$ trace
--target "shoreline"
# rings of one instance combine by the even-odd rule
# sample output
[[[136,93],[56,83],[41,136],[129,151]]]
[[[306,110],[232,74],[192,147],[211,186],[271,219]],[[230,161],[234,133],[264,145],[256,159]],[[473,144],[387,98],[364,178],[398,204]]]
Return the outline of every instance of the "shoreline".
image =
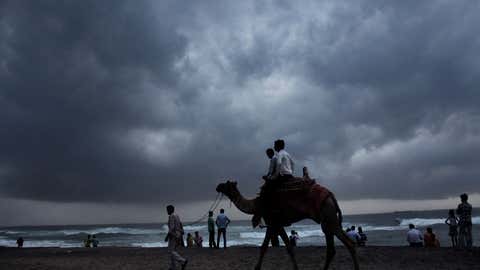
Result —
[[[168,269],[169,256],[166,248],[122,247],[76,248],[58,248],[44,247],[22,248],[0,247],[0,269],[35,269],[39,270],[54,269],[123,269],[128,270],[151,269]],[[470,251],[457,250],[445,247],[441,248],[419,248],[384,246],[366,246],[357,249],[361,269],[387,269],[391,270],[404,269],[418,270],[423,269],[480,269],[480,247],[475,247]],[[239,246],[224,249],[213,250],[208,248],[200,248],[180,249],[180,253],[189,259],[188,269],[230,269],[234,270],[253,269],[259,253],[259,247]],[[324,246],[296,247],[295,252],[300,269],[321,269],[324,263],[326,250]],[[292,269],[285,247],[278,248],[269,248],[264,261],[264,269],[273,269],[277,270]],[[330,269],[353,269],[350,256],[345,248],[337,247],[337,252]]]

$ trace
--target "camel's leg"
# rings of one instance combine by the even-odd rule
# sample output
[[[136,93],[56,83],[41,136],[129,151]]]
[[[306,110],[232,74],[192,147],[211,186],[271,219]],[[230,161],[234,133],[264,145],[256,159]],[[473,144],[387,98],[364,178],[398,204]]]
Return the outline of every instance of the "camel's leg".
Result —
[[[324,270],[326,270],[328,269],[331,262],[336,253],[334,243],[334,235],[331,229],[330,231],[322,222],[322,229],[325,235],[326,243],[326,262],[325,260]]]
[[[271,237],[275,234],[276,236],[274,229],[273,231],[271,227],[267,227],[267,228],[264,240],[260,249],[260,254],[259,258],[255,267],[255,270],[260,270],[263,260],[265,254],[268,248]]]
[[[293,269],[298,270],[298,267],[294,252],[292,245],[291,247],[290,241],[286,232],[284,228],[283,227],[277,230],[280,236],[285,244],[287,251],[291,259],[293,265]]]
[[[354,263],[354,268],[355,270],[359,270],[359,265],[357,256],[356,251],[355,245],[348,237],[341,227],[337,225],[337,226],[334,232],[336,237],[343,243],[350,253],[353,261]]]

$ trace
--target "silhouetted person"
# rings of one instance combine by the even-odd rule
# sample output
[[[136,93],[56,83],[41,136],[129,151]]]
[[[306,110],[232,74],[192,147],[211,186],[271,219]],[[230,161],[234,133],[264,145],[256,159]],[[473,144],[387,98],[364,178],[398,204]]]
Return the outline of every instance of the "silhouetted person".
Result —
[[[274,174],[276,169],[277,159],[274,151],[272,148],[268,148],[267,150],[266,148],[266,154],[269,160],[269,165],[268,169],[267,174],[262,177],[265,181],[271,180],[271,179]]]
[[[411,247],[422,247],[423,245],[423,238],[422,233],[418,230],[417,230],[413,224],[409,224],[409,230],[407,233],[407,241]]]
[[[429,247],[439,247],[439,242],[431,227],[429,227],[426,229],[426,233],[424,235],[424,246],[428,248]]]
[[[91,247],[91,235],[88,235],[86,240],[84,242],[84,247],[89,248]]]
[[[449,236],[451,237],[452,247],[457,247],[458,243],[458,219],[455,215],[455,213],[453,209],[451,209],[450,211],[449,209],[448,217],[445,221],[445,222],[449,227]]]
[[[187,247],[190,248],[194,246],[194,240],[192,235],[190,234],[192,233],[187,233],[186,242],[187,240]]]
[[[24,243],[24,239],[21,237],[19,237],[16,242],[17,243],[17,247],[20,248],[22,248]]]
[[[227,247],[226,240],[226,230],[228,226],[231,221],[230,220],[224,213],[224,209],[220,209],[220,213],[217,217],[216,222],[218,232],[217,239],[217,248],[219,248],[220,244],[220,239],[221,235],[223,235],[224,247],[225,249]]]
[[[182,239],[183,243],[183,236],[184,232],[182,224],[179,217],[174,212],[174,206],[168,205],[166,209],[169,216],[168,221],[168,226],[169,230],[167,235],[164,241],[168,241],[168,248],[170,255],[170,269],[176,269],[176,264],[177,262],[181,263],[182,269],[185,269],[187,264],[188,260],[180,256],[176,249],[181,246],[179,239]]]
[[[197,247],[201,247],[199,248],[203,247],[203,238],[200,236],[198,231],[195,231],[194,235],[195,234],[194,240],[196,248]]]
[[[99,243],[99,241],[97,240],[95,235],[93,235],[91,241],[92,246],[93,248],[97,248]]]
[[[263,178],[267,181],[261,189],[260,195],[258,199],[257,211],[252,219],[252,225],[254,228],[259,225],[264,212],[266,208],[272,207],[270,203],[275,189],[283,183],[289,181],[293,179],[294,163],[291,157],[285,150],[285,142],[282,140],[276,140],[274,143],[274,150],[278,153],[272,157],[271,161],[276,159],[276,163],[275,168],[271,176],[267,178]]]
[[[274,148],[277,153],[276,155],[277,159],[277,165],[274,173],[272,177],[276,182],[284,182],[289,180],[293,178],[294,168],[294,163],[289,153],[285,151],[285,142],[279,139],[274,142]]]
[[[209,247],[212,248],[216,248],[216,244],[214,240],[215,236],[215,222],[213,218],[213,211],[209,211],[208,224],[209,243]]]
[[[271,181],[276,169],[277,163],[277,158],[273,149],[272,148],[268,148],[267,150],[266,148],[266,154],[269,160],[269,165],[268,170],[266,175],[262,176],[262,179],[266,181],[265,186],[269,184],[268,182]],[[258,211],[253,215],[252,220],[252,225],[254,228],[258,226],[261,222],[262,215],[261,215],[260,211]],[[275,242],[274,241],[272,237],[272,246],[277,246],[279,245],[278,240],[278,236]],[[274,244],[278,243],[278,245]]]
[[[292,247],[296,247],[297,245],[298,240],[299,238],[298,234],[295,230],[291,230],[291,235],[289,236],[289,240]]]
[[[311,179],[309,174],[308,169],[306,166],[304,166],[302,172],[303,170],[303,178],[307,180],[310,180]]]
[[[358,234],[360,237],[360,239],[358,241],[358,245],[361,246],[365,246],[367,241],[367,236],[363,231],[362,227],[358,227]]]
[[[472,245],[472,218],[471,220],[472,212],[472,206],[468,202],[468,195],[464,193],[460,196],[461,200],[461,204],[459,204],[457,208],[457,212],[459,219],[459,233],[458,246],[464,248],[471,249]]]

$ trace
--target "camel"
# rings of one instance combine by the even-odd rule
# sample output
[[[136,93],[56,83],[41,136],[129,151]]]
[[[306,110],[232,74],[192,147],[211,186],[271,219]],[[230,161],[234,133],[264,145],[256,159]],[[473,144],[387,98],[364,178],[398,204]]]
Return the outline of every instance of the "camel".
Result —
[[[288,236],[283,227],[308,218],[320,224],[326,239],[326,258],[324,270],[327,270],[335,254],[334,235],[341,241],[348,250],[352,257],[355,270],[359,270],[359,266],[354,243],[348,237],[342,228],[342,214],[337,202],[333,194],[325,188],[317,184],[312,184],[312,187],[300,195],[290,192],[276,194],[282,198],[275,202],[274,204],[279,211],[275,212],[269,210],[263,213],[264,219],[267,226],[266,234],[260,250],[260,255],[254,270],[260,270],[264,256],[268,248],[268,244],[272,235],[279,234],[284,243],[293,265],[293,269],[297,270],[298,268],[293,250],[289,242]],[[258,197],[254,199],[245,199],[237,188],[237,182],[229,181],[217,185],[216,191],[222,193],[230,199],[239,210],[246,214],[253,215],[256,211],[256,206],[258,203]]]

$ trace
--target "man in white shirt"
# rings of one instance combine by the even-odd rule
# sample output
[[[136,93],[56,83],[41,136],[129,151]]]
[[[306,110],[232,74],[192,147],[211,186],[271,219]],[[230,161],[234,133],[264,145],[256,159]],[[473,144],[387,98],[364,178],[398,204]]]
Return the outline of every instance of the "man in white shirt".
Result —
[[[277,156],[277,164],[276,169],[271,179],[282,182],[287,181],[293,178],[294,168],[294,164],[293,160],[289,154],[289,153],[284,150],[285,146],[285,142],[282,140],[276,140],[274,143],[274,148],[277,153],[276,158]]]
[[[409,230],[407,233],[407,241],[411,247],[422,247],[423,245],[423,238],[422,233],[418,230],[417,230],[413,224],[409,224]]]

